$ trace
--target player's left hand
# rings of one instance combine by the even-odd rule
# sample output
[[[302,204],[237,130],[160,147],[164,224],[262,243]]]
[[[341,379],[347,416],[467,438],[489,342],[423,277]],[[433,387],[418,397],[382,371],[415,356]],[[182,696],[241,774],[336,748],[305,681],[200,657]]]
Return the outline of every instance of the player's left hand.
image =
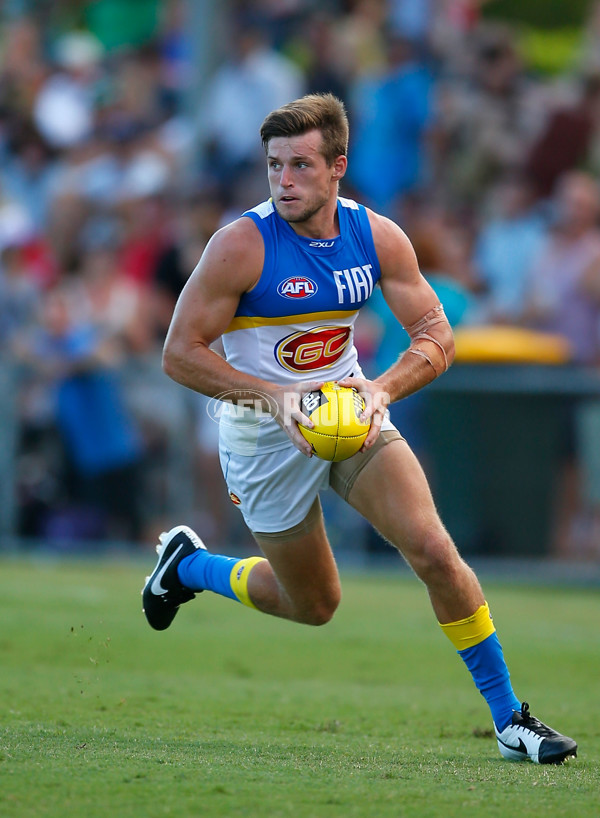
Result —
[[[380,385],[365,378],[348,377],[339,381],[340,386],[355,388],[363,398],[365,402],[365,409],[360,417],[361,421],[371,423],[371,427],[360,451],[365,452],[374,444],[379,435],[386,412],[390,402],[390,395],[382,390]]]

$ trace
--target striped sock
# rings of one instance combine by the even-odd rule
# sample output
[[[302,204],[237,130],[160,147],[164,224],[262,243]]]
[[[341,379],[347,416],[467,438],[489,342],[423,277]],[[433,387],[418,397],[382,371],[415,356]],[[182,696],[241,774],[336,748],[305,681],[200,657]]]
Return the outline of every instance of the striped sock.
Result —
[[[477,610],[471,617],[455,622],[441,625],[442,629],[455,646],[470,672],[477,687],[490,708],[495,725],[500,732],[511,722],[513,710],[520,710],[520,703],[514,693],[510,680],[510,675],[504,659],[502,648],[498,638],[486,603]]]
[[[195,553],[182,559],[178,566],[178,577],[182,585],[195,591],[208,590],[231,599],[239,601],[251,608],[256,607],[250,599],[247,586],[250,573],[253,567],[258,563],[265,560],[261,557],[251,557],[243,559],[239,559],[211,553],[203,549],[197,549]]]

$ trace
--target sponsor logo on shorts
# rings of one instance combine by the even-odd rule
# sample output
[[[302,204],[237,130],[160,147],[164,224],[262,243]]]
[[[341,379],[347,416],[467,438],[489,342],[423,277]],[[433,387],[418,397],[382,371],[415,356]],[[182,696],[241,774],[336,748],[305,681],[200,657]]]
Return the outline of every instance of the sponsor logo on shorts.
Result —
[[[229,426],[234,426],[243,421],[245,428],[263,425],[278,415],[278,407],[271,397],[265,393],[256,392],[254,397],[247,397],[244,393],[234,390],[230,390],[221,393],[210,399],[206,406],[206,412],[213,421]]]
[[[241,505],[241,501],[239,497],[234,493],[230,490],[229,495],[229,496],[232,502],[237,506]],[[239,579],[239,574],[238,577]]]
[[[315,282],[309,278],[302,276],[294,276],[286,279],[278,285],[277,292],[282,296],[286,298],[297,299],[301,299],[311,297],[316,294],[318,288]]]
[[[290,371],[301,373],[313,370],[330,367],[341,358],[350,340],[351,327],[335,327],[323,327],[292,333],[281,340],[274,349],[275,358],[282,367]]]

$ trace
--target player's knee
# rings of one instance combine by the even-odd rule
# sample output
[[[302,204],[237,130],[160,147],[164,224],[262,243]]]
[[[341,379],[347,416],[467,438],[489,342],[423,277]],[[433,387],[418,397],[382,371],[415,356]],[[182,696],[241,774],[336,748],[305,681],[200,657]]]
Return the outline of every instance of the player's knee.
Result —
[[[305,611],[302,620],[303,624],[314,626],[322,626],[330,622],[334,615],[337,606],[333,606],[328,604],[319,604],[318,606],[314,606],[310,611]]]
[[[296,612],[297,621],[312,626],[321,626],[327,624],[333,617],[340,603],[341,594],[338,588],[311,601],[310,604],[304,606]]]
[[[412,562],[412,567],[420,578],[427,584],[434,584],[438,582],[451,582],[458,570],[461,559],[451,538],[444,529],[434,532],[428,532],[422,536],[420,545]]]

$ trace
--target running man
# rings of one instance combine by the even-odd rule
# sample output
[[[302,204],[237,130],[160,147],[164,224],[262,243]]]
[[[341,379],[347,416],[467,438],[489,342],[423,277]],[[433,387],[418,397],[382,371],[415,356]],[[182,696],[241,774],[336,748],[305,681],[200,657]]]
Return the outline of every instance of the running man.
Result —
[[[220,458],[227,487],[265,557],[238,559],[209,553],[196,533],[182,525],[160,536],[158,563],[143,590],[143,608],[149,624],[159,631],[169,627],[181,604],[207,589],[262,612],[312,626],[330,621],[340,601],[340,579],[324,525],[318,492],[330,486],[396,547],[426,587],[438,622],[465,663],[490,708],[500,751],[505,758],[557,764],[576,754],[577,744],[538,721],[515,696],[489,609],[475,574],[460,556],[438,516],[425,475],[411,449],[389,420],[388,404],[408,396],[446,371],[454,354],[452,332],[437,297],[420,273],[411,243],[396,223],[337,193],[347,166],[348,124],[343,104],[330,94],[306,96],[268,114],[260,130],[266,153],[271,197],[213,235],[177,304],[164,348],[164,371],[178,383],[210,397],[227,397],[229,414],[220,421]],[[344,462],[332,463],[315,458],[297,424],[313,425],[301,409],[301,396],[332,379],[357,389],[365,399],[371,428],[360,452]],[[389,370],[371,382],[362,375],[352,337],[356,316],[378,283],[391,310],[410,336],[410,347]],[[209,348],[222,335],[225,359]]]

